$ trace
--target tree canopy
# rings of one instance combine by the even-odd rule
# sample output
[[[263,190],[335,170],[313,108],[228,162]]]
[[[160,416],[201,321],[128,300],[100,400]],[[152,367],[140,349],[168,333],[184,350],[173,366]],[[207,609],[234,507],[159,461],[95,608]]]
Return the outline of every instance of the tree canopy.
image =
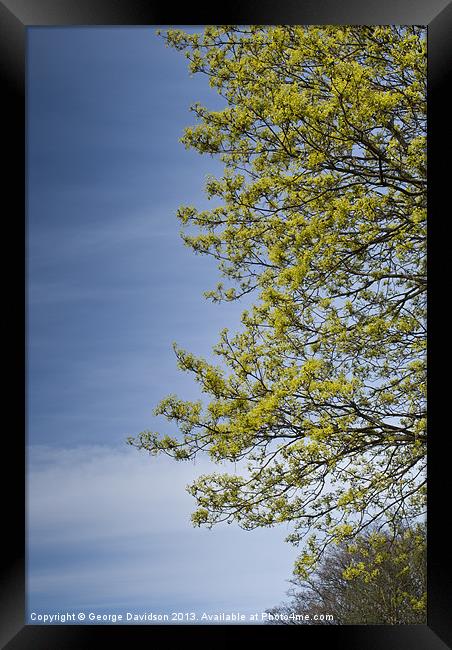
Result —
[[[205,74],[225,105],[218,111],[194,103],[195,124],[181,138],[186,147],[217,157],[223,164],[222,177],[208,177],[204,190],[214,205],[207,211],[184,205],[178,212],[186,244],[198,253],[216,258],[223,280],[205,295],[215,301],[234,301],[247,294],[254,296],[252,308],[244,310],[237,332],[222,331],[215,349],[217,364],[174,346],[180,368],[192,374],[207,398],[189,402],[171,394],[155,410],[177,426],[174,437],[146,431],[128,441],[139,448],[185,460],[205,452],[215,461],[238,461],[239,471],[201,476],[188,488],[198,504],[192,520],[197,525],[233,520],[246,530],[286,522],[292,526],[288,541],[305,544],[295,570],[306,576],[329,543],[351,540],[372,523],[420,518],[425,510],[426,405],[425,401],[426,347],[426,29],[416,26],[208,26],[202,34],[170,30],[163,35],[168,45],[186,53],[192,73]]]
[[[268,610],[270,624],[288,625],[301,624],[320,625],[369,624],[373,625],[426,624],[426,535],[425,524],[419,524],[410,529],[399,528],[385,533],[369,530],[358,537],[352,546],[344,542],[327,550],[314,573],[305,580],[295,575],[289,593],[290,601]]]

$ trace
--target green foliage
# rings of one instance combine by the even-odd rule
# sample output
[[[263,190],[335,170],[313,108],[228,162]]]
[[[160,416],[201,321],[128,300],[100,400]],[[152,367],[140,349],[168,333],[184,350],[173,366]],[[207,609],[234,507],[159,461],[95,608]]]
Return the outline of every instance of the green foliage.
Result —
[[[426,624],[426,532],[424,524],[417,524],[412,529],[401,527],[384,531],[373,530],[357,537],[353,544],[343,543],[327,550],[317,569],[309,578],[303,579],[296,575],[291,581],[292,587],[288,594],[291,598],[287,603],[269,610],[273,617],[269,622],[275,624]],[[325,615],[331,615],[333,620],[327,619]],[[306,613],[311,617],[305,620]]]
[[[193,205],[179,208],[186,245],[217,260],[225,281],[207,295],[215,301],[231,301],[254,292],[254,306],[242,314],[242,327],[234,336],[224,329],[214,350],[220,362],[217,366],[175,347],[180,368],[192,374],[210,401],[190,403],[170,395],[155,411],[176,424],[180,433],[169,439],[147,431],[129,441],[137,447],[187,460],[204,451],[215,461],[242,461],[243,476],[218,474],[202,477],[189,488],[200,506],[192,518],[196,525],[235,521],[246,529],[288,522],[293,526],[288,540],[296,544],[314,533],[298,566],[300,574],[313,569],[327,543],[349,541],[375,520],[418,517],[425,508],[426,417],[425,413],[426,163],[426,52],[425,29],[414,26],[303,26],[249,27],[207,27],[202,35],[173,30],[165,35],[168,45],[185,52],[192,72],[206,74],[212,87],[224,98],[224,109],[213,111],[195,103],[196,124],[185,131],[182,141],[189,148],[219,157],[225,166],[223,176],[206,180],[206,194],[221,206],[199,212]]]

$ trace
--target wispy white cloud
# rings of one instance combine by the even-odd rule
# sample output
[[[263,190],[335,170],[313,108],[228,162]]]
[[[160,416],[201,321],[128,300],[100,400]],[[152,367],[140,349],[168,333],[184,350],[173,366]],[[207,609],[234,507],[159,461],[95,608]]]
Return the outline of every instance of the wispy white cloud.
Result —
[[[246,532],[232,526],[224,526],[211,530],[193,529],[189,520],[194,503],[184,488],[196,476],[216,469],[206,460],[193,464],[175,462],[165,458],[152,458],[135,450],[97,446],[85,446],[72,449],[30,448],[28,477],[29,609],[82,607],[110,611],[114,608],[152,608],[156,610],[205,611],[238,609],[249,612],[272,606],[284,597],[296,551],[283,542],[286,531],[281,529]]]
[[[74,258],[93,256],[99,257],[104,251],[122,249],[139,244],[143,247],[149,246],[150,242],[164,238],[173,238],[179,229],[174,214],[175,207],[163,204],[158,208],[149,206],[149,209],[133,214],[124,210],[118,215],[110,215],[95,219],[89,223],[87,219],[82,228],[76,219],[68,219],[62,222],[57,228],[53,227],[46,228],[40,227],[39,231],[33,229],[33,221],[30,225],[31,246],[30,257],[32,262],[45,256],[51,247],[53,261],[60,260],[67,261]],[[160,213],[168,213],[168,219],[162,218]]]

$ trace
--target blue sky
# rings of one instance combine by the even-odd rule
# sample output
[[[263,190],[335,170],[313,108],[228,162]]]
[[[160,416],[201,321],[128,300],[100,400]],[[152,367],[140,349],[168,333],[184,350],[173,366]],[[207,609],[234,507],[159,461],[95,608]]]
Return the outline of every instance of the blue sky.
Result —
[[[180,241],[176,209],[182,204],[207,205],[202,186],[206,175],[222,171],[217,161],[185,149],[178,139],[194,119],[188,108],[195,100],[215,108],[220,102],[203,76],[190,76],[184,56],[166,47],[153,28],[28,28],[28,89],[27,144],[28,167],[27,246],[28,286],[28,612],[88,611],[261,611],[283,600],[296,551],[283,541],[288,531],[284,528],[246,532],[229,525],[211,530],[192,529],[189,519],[194,504],[183,488],[197,475],[213,470],[206,459],[182,465],[163,458],[151,458],[126,446],[125,438],[148,428],[174,432],[165,422],[152,416],[152,409],[163,396],[175,392],[188,399],[198,395],[191,377],[177,371],[172,341],[198,354],[209,355],[221,327],[237,328],[243,305],[212,305],[201,295],[219,280],[213,260],[195,255]]]

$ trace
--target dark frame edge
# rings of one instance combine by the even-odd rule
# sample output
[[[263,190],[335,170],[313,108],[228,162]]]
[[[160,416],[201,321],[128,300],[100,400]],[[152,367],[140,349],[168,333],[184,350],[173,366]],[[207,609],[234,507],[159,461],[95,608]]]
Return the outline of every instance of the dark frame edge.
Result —
[[[441,333],[438,325],[441,321],[441,312],[434,318],[435,311],[444,299],[440,289],[444,271],[442,260],[447,258],[449,252],[440,248],[445,245],[441,224],[444,219],[444,209],[450,202],[450,180],[445,152],[451,151],[452,141],[450,130],[446,126],[449,120],[449,108],[445,99],[451,83],[452,59],[452,49],[450,45],[450,35],[452,31],[452,1],[428,23],[428,160],[427,164],[428,190],[428,203],[430,222],[427,241],[429,274],[428,281],[428,350],[430,371],[438,368],[441,357]],[[428,461],[427,466],[428,488],[428,607],[428,627],[452,648],[452,634],[450,610],[452,599],[451,587],[452,581],[449,559],[450,543],[444,532],[442,522],[448,498],[451,494],[450,471],[446,466],[447,461],[441,453],[438,435],[433,445],[434,433],[438,434],[444,427],[439,414],[445,412],[444,405],[448,403],[447,389],[438,380],[434,383],[433,376],[429,371],[427,380],[429,412],[428,419]],[[434,335],[434,330],[435,322],[438,332]]]
[[[5,523],[5,532],[2,541],[2,589],[0,596],[1,625],[0,640],[1,647],[24,626],[25,598],[25,520],[23,508],[16,505],[25,503],[25,468],[24,445],[25,425],[25,398],[23,389],[25,372],[25,302],[20,287],[18,292],[14,284],[6,281],[4,285],[4,304],[8,306],[8,315],[17,318],[17,323],[9,317],[8,322],[14,322],[14,327],[8,332],[7,339],[10,343],[4,347],[8,357],[8,402],[8,411],[14,414],[11,422],[5,427],[4,444],[4,465],[12,466],[13,472],[2,472],[3,486],[3,519]],[[7,162],[3,176],[3,200],[9,207],[4,213],[4,226],[8,228],[3,241],[8,243],[9,259],[22,260],[25,236],[24,207],[16,198],[25,195],[24,159],[25,141],[24,125],[25,121],[24,99],[25,95],[25,25],[0,2],[0,65],[2,76],[4,123],[8,127],[4,130],[8,144],[3,154]],[[25,270],[23,266],[14,269],[19,283],[23,288],[25,280]],[[10,278],[12,274],[10,266],[5,264],[3,277]],[[12,345],[13,340],[18,347]]]

